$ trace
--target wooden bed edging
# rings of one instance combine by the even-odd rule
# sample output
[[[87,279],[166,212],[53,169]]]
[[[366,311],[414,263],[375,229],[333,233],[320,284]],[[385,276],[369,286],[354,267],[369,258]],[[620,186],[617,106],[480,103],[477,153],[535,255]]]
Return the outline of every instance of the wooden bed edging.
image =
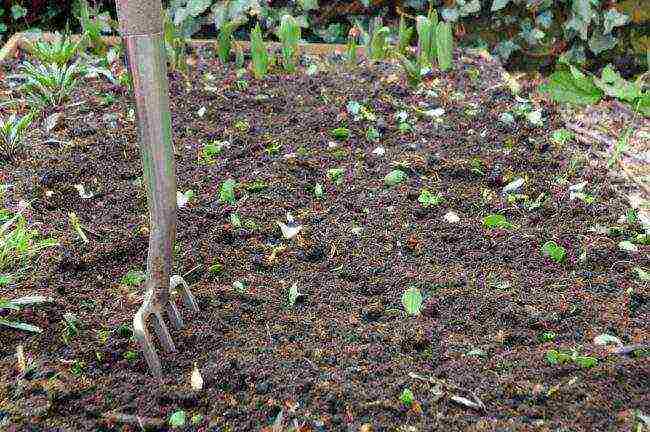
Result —
[[[39,40],[48,41],[54,40],[58,37],[56,34],[47,32],[39,33],[20,32],[15,34],[8,40],[0,50],[0,62],[14,55],[20,50],[25,49],[28,42],[34,42]],[[307,43],[297,45],[301,54],[316,55],[328,55],[345,52],[347,46],[340,44]],[[217,45],[217,39],[189,39],[188,44],[194,48],[198,48]],[[117,36],[104,36],[102,39],[110,46],[114,46],[120,43],[121,38]],[[250,48],[250,42],[235,40],[234,45],[246,50]],[[268,41],[267,46],[272,50],[278,50],[282,45],[278,42]],[[357,47],[357,54],[363,54],[364,50],[363,47]],[[81,35],[72,35],[72,39],[76,41],[80,39]]]

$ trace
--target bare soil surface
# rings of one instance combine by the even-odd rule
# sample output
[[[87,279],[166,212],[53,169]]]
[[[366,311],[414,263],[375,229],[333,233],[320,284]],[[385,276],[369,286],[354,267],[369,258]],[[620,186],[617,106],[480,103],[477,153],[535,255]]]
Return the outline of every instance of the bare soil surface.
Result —
[[[142,286],[121,283],[128,271],[144,270],[149,222],[129,91],[98,79],[83,82],[53,133],[33,128],[26,153],[0,167],[2,183],[13,185],[3,197],[9,209],[21,198],[31,203],[27,220],[45,236],[57,237],[61,246],[46,250],[13,285],[0,287],[0,298],[39,294],[52,298],[52,304],[27,309],[10,317],[44,328],[39,336],[0,327],[0,423],[6,431],[140,431],[132,415],[141,416],[150,428],[164,430],[171,414],[182,409],[188,414],[187,431],[268,431],[281,412],[285,430],[308,431],[600,431],[633,430],[635,409],[650,413],[650,358],[644,351],[620,357],[592,341],[603,332],[617,337],[625,344],[647,343],[650,318],[650,286],[636,277],[634,267],[650,268],[650,246],[639,244],[637,253],[619,249],[618,243],[642,232],[639,223],[619,219],[630,206],[614,192],[606,167],[586,163],[577,143],[558,144],[550,138],[562,125],[556,107],[530,95],[533,108],[541,108],[544,122],[541,127],[515,115],[514,123],[503,122],[502,114],[521,105],[501,82],[500,69],[480,57],[467,55],[446,75],[434,70],[421,91],[412,91],[394,66],[333,67],[311,75],[275,73],[260,82],[210,60],[200,60],[187,79],[170,74],[178,188],[195,194],[179,212],[176,259],[177,274],[186,274],[202,311],[194,316],[184,309],[187,327],[172,334],[179,352],[162,355],[166,379],[158,387],[130,335],[131,320],[142,299]],[[547,361],[548,350],[573,350],[598,362],[589,369],[573,362],[555,365]],[[424,294],[421,315],[409,318],[401,304],[402,293],[413,285]],[[284,239],[276,221],[285,221],[289,211],[303,228],[294,240]],[[37,367],[25,376],[17,371],[15,351],[19,343]],[[548,240],[566,248],[566,260],[557,264],[540,251]],[[229,178],[237,182],[235,205],[220,201],[220,185]],[[69,225],[67,213],[75,211],[90,240],[84,244]],[[509,229],[485,228],[483,218],[502,213],[512,225]],[[424,207],[418,200],[423,187],[445,198],[438,206]],[[75,313],[81,324],[78,334],[66,338],[64,313]],[[593,203],[570,198],[568,186],[582,182]],[[228,143],[209,161],[202,154],[203,145],[215,140]],[[204,390],[191,390],[189,377],[195,363],[203,374]],[[383,178],[397,167],[408,176],[401,184],[387,187]],[[358,120],[345,108],[353,100],[373,114]],[[503,187],[519,176],[526,181],[509,199],[502,192]],[[288,303],[289,288],[296,282],[302,295],[293,306]],[[333,139],[332,128],[349,127],[348,140]],[[398,398],[407,387],[416,400],[409,408]],[[342,169],[340,185],[328,178],[328,169]],[[408,126],[400,127],[396,114],[406,110]],[[75,185],[82,185],[93,197],[82,198]],[[3,65],[4,75],[17,66],[14,60]],[[323,185],[322,198],[313,193],[317,184]],[[447,221],[450,210],[458,216],[458,222]],[[367,137],[370,125],[381,135]],[[245,290],[232,288],[240,280]]]

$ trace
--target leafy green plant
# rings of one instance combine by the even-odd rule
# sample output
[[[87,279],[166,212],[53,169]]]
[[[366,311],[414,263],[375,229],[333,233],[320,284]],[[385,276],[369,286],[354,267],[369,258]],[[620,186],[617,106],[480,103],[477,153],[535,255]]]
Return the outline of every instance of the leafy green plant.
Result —
[[[422,80],[422,73],[423,69],[420,57],[412,60],[408,58],[404,55],[400,53],[396,53],[397,58],[404,71],[409,85],[414,88],[418,87]]]
[[[498,214],[490,214],[483,219],[483,227],[494,229],[494,228],[503,229],[511,229],[515,227],[512,223],[508,222],[505,216]]]
[[[0,298],[0,311],[20,311],[23,307],[41,304],[47,302],[47,298],[40,296],[27,296],[11,300]],[[36,326],[29,324],[4,318],[0,318],[0,326],[2,326],[24,331],[35,333],[41,333],[42,329]]]
[[[214,158],[222,154],[224,149],[225,145],[222,141],[215,140],[203,145],[199,153],[199,160],[203,163],[209,165],[215,163]]]
[[[368,55],[371,60],[382,60],[386,58],[388,52],[388,48],[387,39],[390,33],[390,28],[383,26],[374,30],[370,40],[369,49]]]
[[[76,63],[68,66],[60,66],[55,64],[41,65],[35,65],[29,62],[25,62],[20,68],[18,73],[15,77],[23,81],[20,87],[21,92],[24,93],[28,101],[35,106],[48,107],[54,107],[59,106],[68,100],[78,83],[78,78],[83,72],[83,68]]]
[[[596,358],[587,356],[581,356],[575,351],[549,350],[546,354],[546,361],[552,365],[560,365],[572,362],[582,368],[587,369],[591,368],[597,365],[598,361]]]
[[[358,39],[360,33],[358,29],[354,26],[349,30],[346,45],[346,58],[348,65],[352,66],[357,63],[357,59]]]
[[[338,185],[339,185],[343,182],[345,170],[342,168],[333,168],[328,170],[326,174],[328,179],[332,182]]]
[[[413,316],[419,315],[422,307],[423,299],[420,290],[415,287],[411,287],[404,291],[402,298],[402,303],[408,315]]]
[[[556,102],[580,105],[587,105],[596,103],[601,100],[603,93],[595,84],[593,77],[585,74],[573,65],[569,65],[567,70],[559,70],[553,73],[549,78],[548,83],[540,85],[539,89],[542,93],[546,93]]]
[[[629,139],[632,133],[632,129],[628,127],[618,139],[616,144],[608,161],[608,168],[614,166],[619,161],[622,154],[628,148],[629,144]]]
[[[396,169],[386,175],[384,179],[384,184],[389,187],[398,185],[405,181],[408,177],[404,171]]]
[[[453,33],[450,24],[446,22],[440,22],[436,28],[435,33],[436,54],[439,68],[444,71],[451,69],[453,60]]]
[[[37,254],[40,250],[58,245],[55,239],[41,239],[37,231],[28,228],[26,219],[19,213],[14,215],[6,221],[0,227],[0,271],[6,271],[18,265],[23,264],[30,258]]]
[[[436,36],[438,24],[438,16],[434,9],[432,10],[428,17],[422,16],[416,17],[416,28],[418,36],[418,59],[420,65],[429,64],[433,63],[437,56],[437,51]]]
[[[422,207],[427,208],[436,206],[442,203],[444,199],[440,193],[434,193],[429,190],[425,188],[421,190],[418,197],[418,201]]]
[[[82,30],[82,40],[84,45],[98,55],[103,55],[107,52],[108,47],[102,36],[103,34],[111,32],[110,19],[110,14],[106,12],[101,13],[95,8],[90,7],[87,0],[77,0],[78,8],[78,17]]]
[[[550,342],[554,341],[557,337],[556,333],[551,331],[547,331],[540,334],[539,339],[542,342]]]
[[[343,127],[339,127],[331,130],[330,133],[333,138],[340,140],[347,140],[350,136],[350,130],[347,128]]]
[[[412,27],[407,25],[405,17],[401,14],[400,18],[398,30],[398,41],[397,52],[403,55],[407,54],[408,46],[409,48],[415,29]]]
[[[296,68],[296,57],[298,53],[298,43],[301,37],[301,29],[296,19],[290,15],[284,15],[283,14],[278,32],[278,37],[280,40],[282,47],[282,62],[285,70],[290,73],[294,73]]]
[[[163,15],[163,40],[169,66],[172,71],[176,71],[184,74],[188,74],[187,51],[187,43],[182,33],[182,29],[172,20],[169,14],[165,13]]]
[[[262,32],[259,23],[258,23],[250,34],[252,64],[253,68],[253,73],[256,79],[262,79],[267,75],[269,66],[269,56],[267,48],[262,36]]]
[[[181,428],[185,427],[187,421],[187,417],[185,411],[181,410],[180,410],[173,412],[168,421],[169,425],[169,426],[175,429]]]
[[[19,117],[12,113],[6,120],[0,117],[0,159],[10,160],[19,152],[24,148],[24,137],[32,122],[33,118],[33,114],[29,114]]]
[[[413,393],[409,388],[405,388],[402,392],[399,398],[400,402],[405,406],[409,408],[412,406],[415,401],[415,397]]]
[[[142,284],[146,279],[146,275],[143,271],[139,270],[129,270],[120,280],[121,285],[129,287],[136,287]]]
[[[228,179],[221,184],[220,191],[220,201],[223,203],[231,204],[231,205],[235,204],[236,200],[235,193],[235,188],[237,185],[236,180]]]
[[[65,66],[72,60],[79,50],[79,42],[73,42],[68,35],[62,37],[57,33],[53,41],[41,41],[29,42],[26,47],[27,51],[41,62],[47,64],[55,64],[59,66]]]
[[[566,255],[566,249],[553,241],[548,241],[542,246],[541,250],[543,255],[548,257],[557,263],[561,263],[565,259]]]
[[[237,28],[242,24],[237,21],[229,21],[222,26],[219,32],[218,37],[218,55],[222,63],[225,64],[229,61],[232,46],[233,38],[233,34]]]

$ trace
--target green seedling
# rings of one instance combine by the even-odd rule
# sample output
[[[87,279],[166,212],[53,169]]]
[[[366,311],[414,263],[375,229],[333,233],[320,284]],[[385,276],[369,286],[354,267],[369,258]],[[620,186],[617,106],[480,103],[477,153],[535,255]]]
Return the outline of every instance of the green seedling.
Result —
[[[210,165],[215,163],[215,158],[223,153],[225,146],[223,142],[216,140],[211,142],[203,145],[199,153],[199,159],[202,163]]]
[[[85,243],[90,243],[77,216],[75,212],[69,212],[68,215],[69,222],[74,231],[75,231],[81,240]]]
[[[270,156],[278,155],[280,152],[282,148],[282,144],[278,142],[274,142],[267,145],[267,146],[264,151]]]
[[[233,127],[238,131],[242,133],[246,133],[250,131],[250,124],[245,120],[239,120],[234,123]]]
[[[555,340],[557,338],[557,334],[556,333],[551,331],[546,331],[548,332],[544,332],[539,336],[539,340],[543,342],[551,342]]]
[[[86,363],[80,360],[75,360],[70,367],[70,371],[73,375],[78,377],[82,375],[86,369]]]
[[[384,25],[378,29],[374,30],[370,41],[369,50],[369,58],[372,60],[382,60],[386,58],[388,52],[388,48],[387,39],[390,33],[390,29]]]
[[[410,389],[406,388],[407,389],[404,389],[399,398],[400,402],[405,406],[408,408],[412,407],[415,401],[415,398],[413,393]]]
[[[422,61],[419,57],[415,59],[411,60],[404,55],[400,53],[395,53],[404,71],[409,85],[414,88],[418,87],[422,81],[422,71],[423,73]]]
[[[358,38],[360,33],[358,29],[354,26],[349,30],[346,46],[346,58],[349,65],[356,65],[357,61]]]
[[[130,350],[125,352],[124,351],[123,358],[126,360],[131,363],[137,360],[138,356],[139,355],[135,352]]]
[[[19,88],[31,105],[39,107],[55,107],[60,106],[69,100],[72,93],[77,86],[79,78],[84,72],[83,68],[77,63],[60,66],[55,64],[39,65],[35,65],[26,61],[19,69],[19,73],[15,76],[23,82]]]
[[[343,168],[333,168],[328,170],[326,174],[328,179],[332,182],[338,185],[342,184],[342,183],[344,179],[344,174],[345,172]]]
[[[384,179],[384,184],[389,187],[396,186],[402,183],[407,180],[408,176],[403,170],[396,169],[387,174]]]
[[[41,63],[48,64],[54,64],[60,66],[64,66],[68,64],[78,52],[80,43],[78,42],[73,42],[68,35],[62,37],[57,33],[53,41],[44,41],[28,42],[26,45],[26,49],[30,54],[38,59]]]
[[[445,21],[438,24],[436,31],[436,52],[439,68],[443,71],[451,70],[453,59],[453,35],[451,25]]]
[[[560,145],[564,145],[575,137],[574,133],[566,129],[557,129],[552,133],[552,137],[553,141]]]
[[[220,191],[220,202],[234,205],[236,201],[235,194],[235,188],[237,185],[236,180],[228,179],[221,184]]]
[[[298,53],[298,43],[301,37],[301,29],[296,19],[290,15],[283,15],[280,24],[278,31],[278,37],[280,40],[282,47],[282,62],[285,70],[290,73],[294,73],[296,68],[296,57]]]
[[[512,223],[508,222],[504,215],[496,214],[492,214],[487,216],[483,220],[483,226],[487,228],[494,229],[512,229],[515,227]]]
[[[420,290],[415,287],[411,287],[404,291],[402,298],[402,303],[407,314],[411,316],[415,316],[419,315],[422,307],[423,299]]]
[[[232,284],[234,291],[241,295],[242,295],[246,293],[246,289],[245,284],[241,281],[236,281]]]
[[[330,133],[333,138],[340,140],[345,140],[349,139],[350,135],[350,130],[347,128],[343,127],[339,127],[331,130]]]
[[[238,214],[236,213],[231,213],[229,219],[230,219],[230,223],[233,228],[240,228],[242,227],[242,223],[240,218]]]
[[[415,30],[414,28],[407,25],[405,17],[401,14],[400,18],[398,32],[398,45],[397,50],[401,55],[406,55],[412,38]]]
[[[6,120],[0,116],[0,159],[10,160],[14,158],[16,154],[22,151],[24,147],[25,135],[32,123],[33,117],[32,113],[19,117],[14,114],[10,115]]]
[[[269,57],[268,50],[262,36],[262,32],[259,23],[257,23],[250,35],[253,73],[256,79],[261,80],[267,75],[269,66]]]
[[[41,250],[49,247],[58,246],[58,242],[53,239],[40,239],[37,231],[28,228],[26,219],[20,212],[10,217],[0,225],[0,271],[5,271],[10,270],[19,265],[25,264],[27,260],[35,255]]]
[[[587,356],[580,356],[577,352],[573,351],[568,352],[559,350],[549,350],[546,354],[546,360],[549,364],[554,365],[560,365],[569,363],[573,363],[577,365],[582,368],[587,369],[591,368],[597,365],[598,361],[596,358]]]
[[[181,410],[178,410],[173,413],[170,417],[168,421],[170,427],[174,429],[179,429],[185,427],[185,426],[187,422],[187,417],[185,411]]]
[[[120,284],[127,287],[137,287],[141,285],[146,279],[146,275],[143,271],[139,270],[130,270],[120,279]]]
[[[248,192],[254,193],[258,193],[268,189],[269,185],[267,182],[258,179],[252,182],[247,183],[245,187]]]
[[[218,55],[222,63],[225,64],[229,61],[232,46],[233,38],[233,34],[236,30],[241,24],[239,21],[231,21],[224,24],[221,28],[218,35]]]
[[[543,255],[548,257],[557,263],[561,263],[565,259],[566,255],[566,249],[553,241],[548,241],[542,246],[541,251]]]
[[[64,321],[63,322],[64,325],[62,338],[65,344],[69,345],[71,339],[77,337],[80,333],[80,326],[81,322],[75,314],[71,313],[65,313],[63,316]]]
[[[314,188],[314,196],[318,199],[322,199],[324,196],[324,191],[323,186],[319,183],[317,183]]]
[[[427,208],[436,206],[442,203],[444,199],[442,195],[433,193],[427,189],[422,189],[418,198],[418,201],[422,207]]]
[[[378,141],[380,137],[380,133],[373,125],[369,126],[366,132],[366,139],[369,141],[373,142]]]
[[[208,272],[212,275],[217,276],[224,274],[225,270],[223,265],[220,262],[216,261],[208,268]]]

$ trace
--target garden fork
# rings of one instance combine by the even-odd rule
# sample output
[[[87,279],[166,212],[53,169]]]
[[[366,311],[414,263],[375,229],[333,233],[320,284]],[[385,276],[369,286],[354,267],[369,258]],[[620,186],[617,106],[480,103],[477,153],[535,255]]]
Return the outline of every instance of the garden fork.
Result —
[[[177,194],[173,145],[171,135],[171,119],[167,73],[167,66],[162,33],[162,9],[161,0],[116,0],[118,17],[134,89],[138,122],[138,136],[140,147],[150,215],[150,232],[147,268],[146,292],[143,303],[133,319],[134,334],[140,345],[151,372],[158,380],[162,380],[162,367],[147,325],[149,321],[163,349],[169,353],[177,350],[164,322],[164,315],[178,328],[183,327],[183,320],[171,298],[170,291],[180,287],[186,305],[194,311],[198,311],[198,307],[189,287],[180,275],[170,277],[172,266],[172,252],[176,229]]]

